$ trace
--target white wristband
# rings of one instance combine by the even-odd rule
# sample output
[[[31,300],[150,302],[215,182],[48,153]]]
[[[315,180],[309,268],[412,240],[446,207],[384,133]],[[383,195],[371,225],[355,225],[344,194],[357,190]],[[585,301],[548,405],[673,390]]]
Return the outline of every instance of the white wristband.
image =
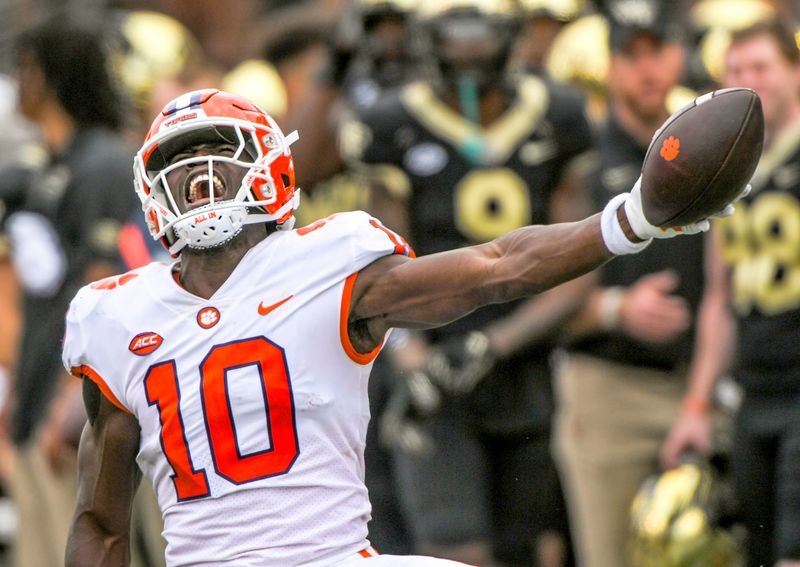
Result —
[[[629,193],[622,193],[611,199],[604,209],[601,216],[601,230],[603,239],[606,247],[612,254],[621,255],[637,253],[648,247],[652,241],[652,239],[645,240],[641,242],[633,242],[628,239],[623,230],[619,222],[617,215],[618,208],[627,200]]]

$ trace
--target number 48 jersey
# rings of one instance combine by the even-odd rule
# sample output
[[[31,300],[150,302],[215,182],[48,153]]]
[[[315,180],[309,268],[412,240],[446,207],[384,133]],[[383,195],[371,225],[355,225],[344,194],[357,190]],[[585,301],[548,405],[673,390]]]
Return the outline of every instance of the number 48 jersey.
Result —
[[[155,488],[164,518],[168,565],[276,565],[326,564],[368,547],[366,526],[371,510],[363,481],[365,436],[369,415],[366,380],[378,349],[366,355],[355,352],[346,333],[350,294],[358,271],[386,254],[412,254],[405,241],[362,212],[339,214],[295,231],[274,233],[249,251],[219,290],[208,300],[190,294],[174,280],[173,266],[158,263],[84,287],[73,301],[68,314],[63,359],[70,372],[94,380],[111,402],[137,418],[141,431],[138,464]]]

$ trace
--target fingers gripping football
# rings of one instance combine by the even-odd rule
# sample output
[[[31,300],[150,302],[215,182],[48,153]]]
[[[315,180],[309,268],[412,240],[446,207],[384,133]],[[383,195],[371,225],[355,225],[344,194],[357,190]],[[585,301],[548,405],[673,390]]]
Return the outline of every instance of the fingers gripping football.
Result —
[[[674,227],[658,227],[648,222],[643,210],[640,177],[630,192],[618,195],[607,204],[603,212],[601,224],[604,241],[609,251],[617,255],[635,253],[640,251],[648,246],[652,239],[666,239],[681,235],[692,235],[709,230],[710,226],[710,219],[727,217],[734,213],[734,203],[749,194],[751,186],[747,185],[740,193],[733,202],[728,204],[720,211],[696,222]],[[618,218],[617,211],[620,207],[624,207],[625,216],[633,232],[642,242],[634,243],[625,235]]]
[[[641,176],[634,186],[625,202],[625,212],[629,222],[633,231],[639,238],[646,239],[654,238],[658,239],[671,238],[678,235],[690,235],[707,231],[710,227],[709,219],[702,219],[694,223],[681,226],[667,228],[654,226],[647,221],[643,210],[641,188]]]

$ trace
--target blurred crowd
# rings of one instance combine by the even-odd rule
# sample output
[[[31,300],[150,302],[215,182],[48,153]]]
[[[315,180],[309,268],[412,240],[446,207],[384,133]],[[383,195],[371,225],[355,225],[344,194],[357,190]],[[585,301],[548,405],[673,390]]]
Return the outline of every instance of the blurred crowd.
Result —
[[[77,446],[85,419],[79,381],[62,370],[59,348],[69,299],[84,284],[155,261],[169,261],[169,252],[150,238],[132,187],[132,160],[154,116],[177,95],[207,86],[235,92],[259,104],[301,140],[292,147],[302,194],[298,227],[344,210],[365,209],[406,238],[419,255],[481,243],[524,225],[566,222],[600,211],[610,198],[634,186],[653,134],[668,116],[701,94],[718,88],[748,87],[760,94],[766,122],[765,151],[752,183],[753,191],[734,216],[714,225],[709,235],[651,247],[532,299],[482,310],[435,332],[393,332],[369,382],[372,418],[366,451],[366,478],[373,506],[369,540],[382,552],[431,554],[481,566],[600,567],[800,566],[800,23],[800,3],[794,0],[1,0],[0,5],[0,447],[0,567],[60,566],[75,499]],[[164,565],[159,510],[149,487],[141,486],[134,513],[133,562],[140,567]]]

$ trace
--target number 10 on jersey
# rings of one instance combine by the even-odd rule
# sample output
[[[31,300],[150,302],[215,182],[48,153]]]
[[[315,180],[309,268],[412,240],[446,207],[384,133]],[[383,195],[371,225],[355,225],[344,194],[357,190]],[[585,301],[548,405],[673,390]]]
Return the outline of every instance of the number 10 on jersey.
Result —
[[[202,409],[209,444],[216,473],[233,484],[241,484],[285,473],[291,468],[299,453],[294,407],[289,374],[283,350],[263,336],[213,346],[199,367]],[[210,494],[206,471],[193,466],[179,403],[181,395],[174,359],[149,367],[144,383],[148,404],[157,407],[161,425],[161,443],[164,454],[174,472],[172,477],[179,501],[203,498]],[[241,456],[237,441],[231,401],[227,386],[227,372],[249,366],[255,367],[259,374],[264,398],[264,410],[269,429],[270,449]]]

